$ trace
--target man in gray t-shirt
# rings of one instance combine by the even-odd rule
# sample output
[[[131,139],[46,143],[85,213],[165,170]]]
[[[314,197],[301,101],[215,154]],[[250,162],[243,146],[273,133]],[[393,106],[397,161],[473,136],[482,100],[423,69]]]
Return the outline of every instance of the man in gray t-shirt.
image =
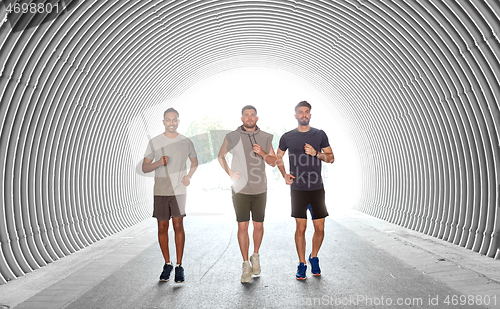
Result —
[[[233,181],[232,190],[232,197],[238,223],[238,240],[243,260],[243,270],[241,278],[242,283],[249,282],[253,275],[260,275],[260,267],[259,250],[263,235],[263,225],[267,193],[267,180],[265,172],[265,163],[275,167],[276,157],[272,145],[272,135],[260,130],[257,124],[258,117],[255,107],[248,105],[243,107],[241,119],[243,123],[238,129],[226,135],[218,156],[219,163]],[[251,213],[253,225],[254,252],[249,261],[249,242],[248,229]],[[229,152],[233,155],[230,169],[225,157]]]
[[[173,267],[170,261],[168,243],[168,236],[169,222],[171,217],[175,236],[177,264],[175,268],[175,282],[184,282],[184,271],[181,265],[184,247],[185,236],[183,225],[183,219],[185,215],[186,187],[190,184],[190,180],[198,165],[197,155],[193,144],[191,140],[177,132],[179,114],[175,109],[170,108],[165,111],[163,121],[165,128],[165,132],[151,139],[148,144],[142,166],[143,173],[155,172],[154,196],[154,206],[153,217],[157,218],[158,224],[158,239],[165,262],[159,281],[168,281]],[[188,158],[191,162],[191,169],[187,172],[186,162]]]

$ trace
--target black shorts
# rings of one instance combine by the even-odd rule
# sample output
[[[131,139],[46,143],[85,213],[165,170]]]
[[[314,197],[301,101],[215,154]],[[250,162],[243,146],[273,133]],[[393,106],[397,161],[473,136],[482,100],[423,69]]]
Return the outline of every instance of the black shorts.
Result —
[[[328,216],[328,214],[325,202],[325,193],[324,188],[312,191],[307,191],[291,190],[291,203],[292,205],[291,216],[295,218],[307,218],[307,210],[309,210],[311,215],[311,220],[324,218]]]
[[[186,216],[185,212],[186,198],[186,194],[182,194],[175,196],[154,196],[154,206],[153,217],[157,218],[160,221],[168,221],[172,218],[177,217],[182,217]]]

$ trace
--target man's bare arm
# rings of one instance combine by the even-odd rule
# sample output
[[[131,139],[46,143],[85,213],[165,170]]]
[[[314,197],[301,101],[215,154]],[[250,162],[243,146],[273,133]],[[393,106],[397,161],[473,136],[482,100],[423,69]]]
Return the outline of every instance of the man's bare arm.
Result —
[[[283,177],[285,177],[286,173],[285,167],[284,166],[283,157],[285,153],[285,152],[278,148],[276,155],[277,160],[276,161],[277,166]]]
[[[277,159],[273,148],[271,144],[271,147],[269,153],[267,153],[263,151],[261,146],[257,144],[254,144],[253,147],[254,152],[262,157],[266,163],[273,167],[277,165],[276,164]]]
[[[219,152],[218,156],[218,160],[220,164],[222,167],[231,178],[234,182],[240,178],[240,174],[241,173],[232,171],[227,163],[226,158],[226,156],[228,152],[228,143],[227,138],[225,138]]]
[[[218,154],[218,160],[221,166],[228,175],[230,175],[230,169],[228,163],[227,165],[226,156],[229,150],[227,149],[228,143],[227,138],[224,138],[224,140],[221,146],[220,150]]]
[[[323,148],[322,147],[322,152],[317,153],[317,157],[321,160],[326,163],[333,163],[335,159],[334,160],[334,155],[332,150],[330,146],[327,147]]]
[[[189,171],[187,175],[182,178],[181,182],[186,186],[187,186],[190,184],[190,180],[196,170],[198,166],[198,161],[197,157],[192,157],[194,158],[189,158],[191,162],[190,170]]]
[[[264,158],[264,159],[266,163],[273,167],[276,166],[277,162],[277,158],[273,148],[271,144],[271,147],[269,152],[266,157],[265,155]]]
[[[153,171],[157,168],[166,165],[168,161],[168,157],[166,156],[164,156],[157,161],[153,163],[153,161],[152,159],[144,158],[142,166],[142,170],[144,173],[148,173]]]
[[[191,179],[196,170],[198,166],[198,161],[197,157],[192,157],[194,158],[189,158],[191,162],[191,166],[187,176]]]
[[[285,153],[285,151],[283,151],[279,148],[278,148],[276,156],[277,158],[277,166],[283,177],[284,178],[287,185],[291,185],[293,182],[294,176],[290,174],[287,174],[284,166],[283,159],[282,159]]]
[[[312,156],[316,156],[321,160],[326,163],[333,163],[334,161],[334,156],[332,150],[330,146],[323,148],[322,147],[322,151],[318,151],[314,149],[311,145],[306,143],[304,147],[305,153]]]

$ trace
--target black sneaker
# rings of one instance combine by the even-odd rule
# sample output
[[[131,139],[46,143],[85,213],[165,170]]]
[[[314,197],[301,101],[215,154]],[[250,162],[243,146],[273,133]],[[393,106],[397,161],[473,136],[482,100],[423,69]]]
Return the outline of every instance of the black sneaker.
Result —
[[[182,266],[180,265],[176,267],[175,268],[175,282],[178,283],[183,283],[184,281],[184,270]]]
[[[170,273],[172,272],[173,268],[172,264],[165,264],[163,268],[163,270],[160,276],[160,281],[163,282],[167,282],[170,278]]]

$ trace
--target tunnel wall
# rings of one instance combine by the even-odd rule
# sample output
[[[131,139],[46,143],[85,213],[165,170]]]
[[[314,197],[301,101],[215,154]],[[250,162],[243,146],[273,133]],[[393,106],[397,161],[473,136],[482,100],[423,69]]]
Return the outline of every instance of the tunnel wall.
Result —
[[[156,104],[176,97],[198,81],[227,69],[255,66],[272,67],[288,71],[308,79],[333,102],[347,123],[360,157],[362,172],[362,191],[357,209],[374,216],[453,243],[493,258],[499,249],[499,80],[500,72],[499,57],[500,5],[498,1],[413,0],[409,1],[369,0],[299,1],[276,0],[166,1],[74,1],[50,1],[61,6],[57,12],[18,13],[6,11],[14,1],[2,1],[0,35],[0,117],[2,121],[0,140],[1,205],[0,210],[0,282],[4,283],[65,256],[149,217],[150,200],[143,180],[136,172],[131,158],[127,127],[135,115]],[[341,93],[342,100],[334,100],[334,93]]]

